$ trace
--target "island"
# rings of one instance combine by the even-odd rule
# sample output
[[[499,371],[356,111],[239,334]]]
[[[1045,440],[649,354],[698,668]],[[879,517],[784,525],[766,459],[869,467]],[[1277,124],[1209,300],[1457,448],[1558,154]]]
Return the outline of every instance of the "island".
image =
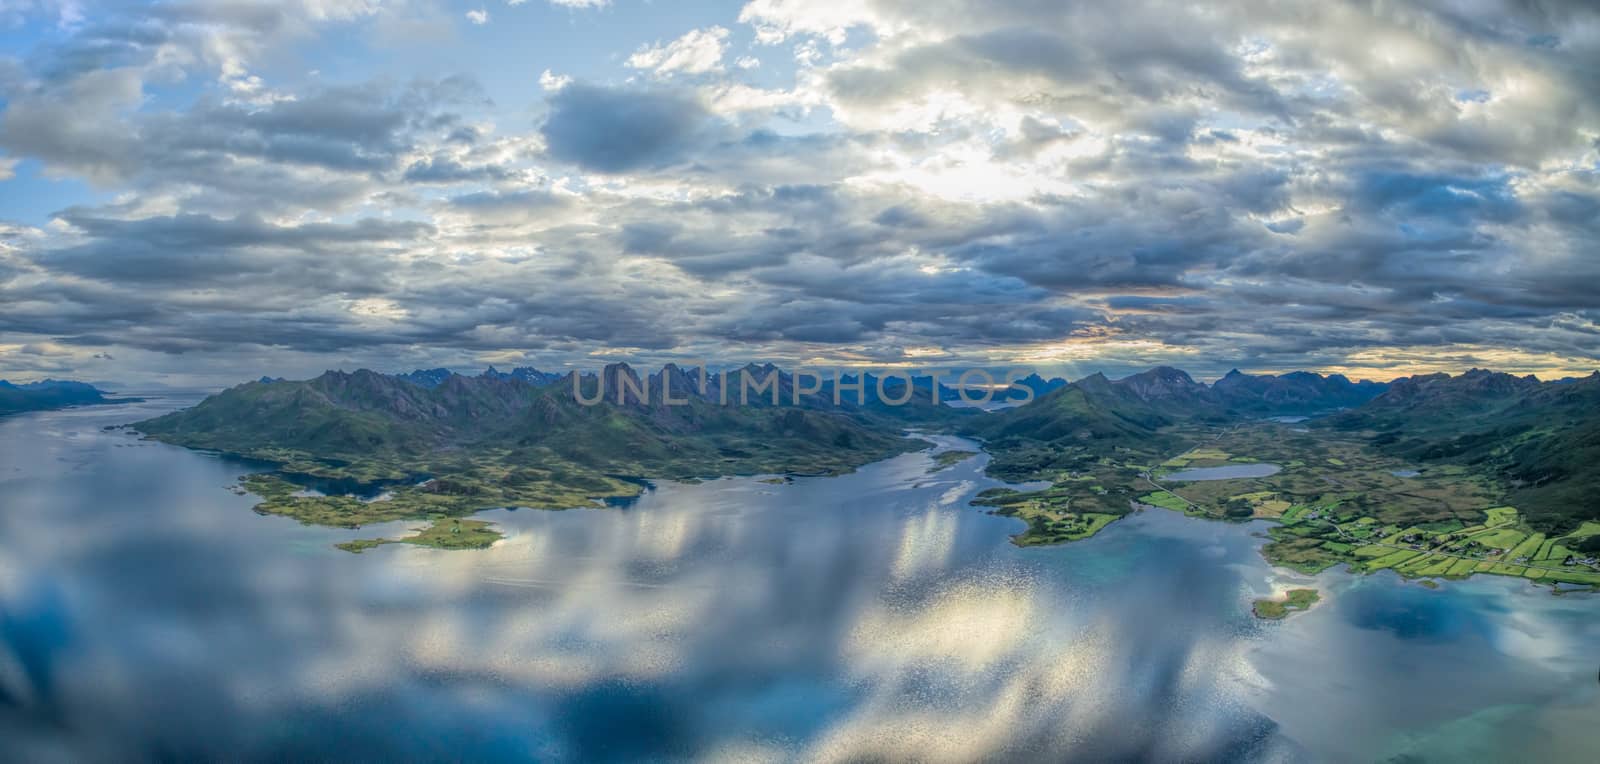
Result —
[[[357,554],[384,544],[401,543],[444,549],[483,549],[492,545],[503,536],[491,527],[489,522],[456,518],[441,518],[413,534],[396,540],[379,538],[358,540],[336,544],[337,548]]]
[[[933,455],[933,464],[929,469],[930,473],[942,471],[978,455],[976,451],[954,449],[938,452]]]
[[[1267,620],[1280,620],[1285,618],[1292,612],[1305,611],[1320,599],[1318,592],[1314,589],[1301,588],[1288,590],[1282,599],[1256,599],[1253,604],[1253,613],[1259,618]]]

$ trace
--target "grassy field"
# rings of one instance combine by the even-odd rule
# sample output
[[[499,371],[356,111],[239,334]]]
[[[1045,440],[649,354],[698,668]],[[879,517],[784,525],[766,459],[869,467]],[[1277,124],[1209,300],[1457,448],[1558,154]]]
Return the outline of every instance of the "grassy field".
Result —
[[[1180,512],[1187,512],[1190,508],[1189,504],[1175,495],[1166,491],[1157,491],[1138,497],[1140,503]]]
[[[1516,508],[1502,506],[1489,508],[1485,510],[1486,518],[1485,524],[1489,526],[1501,525],[1515,523],[1518,519],[1518,514]]]

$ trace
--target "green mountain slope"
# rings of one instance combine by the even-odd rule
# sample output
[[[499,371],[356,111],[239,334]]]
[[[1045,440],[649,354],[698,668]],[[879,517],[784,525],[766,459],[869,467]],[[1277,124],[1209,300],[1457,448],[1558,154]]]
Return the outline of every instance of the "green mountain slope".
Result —
[[[266,380],[244,384],[212,396],[194,407],[133,425],[147,437],[187,447],[215,450],[273,462],[278,472],[249,476],[243,486],[264,498],[257,511],[293,516],[307,523],[352,527],[379,521],[463,516],[484,508],[511,506],[561,508],[593,505],[596,499],[634,496],[642,489],[636,478],[692,478],[771,472],[833,474],[928,444],[899,434],[902,426],[866,411],[809,406],[725,406],[697,395],[681,398],[684,386],[674,384],[673,405],[666,405],[658,385],[647,398],[627,397],[619,404],[613,395],[591,406],[575,399],[571,376],[538,385],[515,375],[439,375],[432,385],[364,370],[352,373],[329,372],[309,381]],[[617,363],[602,372],[609,390],[647,384],[632,369]],[[353,486],[385,486],[382,501],[367,501],[345,493]],[[309,495],[296,484],[324,485],[311,479],[339,481],[336,495]],[[372,547],[366,543],[349,546],[354,551]]]
[[[1296,372],[1279,376],[1252,376],[1233,371],[1210,386],[1197,382],[1187,373],[1171,367],[1158,367],[1114,381],[1098,373],[1049,391],[1028,404],[989,415],[973,422],[957,423],[965,433],[984,438],[994,458],[988,471],[1009,480],[1049,479],[1061,471],[1083,471],[1096,462],[1116,455],[1118,461],[1150,459],[1182,449],[1187,442],[1178,429],[1220,425],[1275,413],[1311,413],[1364,403],[1386,387],[1372,382],[1353,383],[1343,377]]]
[[[134,425],[153,438],[185,446],[217,450],[288,463],[291,470],[369,478],[428,471],[415,468],[493,451],[535,459],[566,461],[587,470],[651,477],[686,477],[772,471],[835,472],[920,445],[862,413],[788,406],[725,406],[690,395],[683,404],[665,405],[657,388],[646,402],[630,397],[620,406],[612,395],[594,406],[575,401],[568,380],[536,386],[515,378],[451,376],[431,389],[363,369],[354,373],[330,372],[306,382],[246,383],[211,397],[195,407]],[[609,391],[624,377],[638,387],[641,379],[624,364],[606,368]]]
[[[1180,440],[1164,430],[1179,420],[1142,398],[1134,387],[1113,382],[1098,374],[1054,390],[1025,405],[989,414],[960,428],[963,433],[984,439],[992,458],[987,472],[1010,481],[1053,479],[1058,473],[1089,470],[1113,454],[1120,454],[1120,460],[1150,458],[1174,449]]]
[[[1508,502],[1521,509],[1532,527],[1552,534],[1572,530],[1585,520],[1600,520],[1600,373],[1578,380],[1546,382],[1483,370],[1472,370],[1456,377],[1440,374],[1397,380],[1386,393],[1362,407],[1330,417],[1320,426],[1370,433],[1375,448],[1420,463],[1459,464],[1486,471],[1506,485]]]

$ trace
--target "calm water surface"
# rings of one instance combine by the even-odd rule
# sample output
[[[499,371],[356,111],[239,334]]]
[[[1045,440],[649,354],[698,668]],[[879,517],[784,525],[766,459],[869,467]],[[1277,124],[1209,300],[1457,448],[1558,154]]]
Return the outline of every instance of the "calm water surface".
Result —
[[[1553,595],[1510,579],[1479,579],[1431,591],[1392,577],[1296,576],[1268,568],[1257,553],[1263,526],[1211,523],[1153,510],[1126,519],[1087,543],[1021,550],[1006,541],[1021,525],[965,505],[988,481],[976,459],[930,476],[927,454],[904,455],[843,477],[769,486],[747,478],[658,486],[632,505],[591,510],[485,512],[509,537],[487,552],[447,552],[396,545],[353,556],[331,544],[406,527],[335,531],[251,513],[252,500],[226,491],[246,465],[101,430],[193,401],[171,399],[0,419],[0,760],[128,760],[203,756],[241,758],[833,761],[864,759],[1252,761],[1449,760],[1591,761],[1600,744],[1600,598]],[[1251,599],[1299,584],[1320,587],[1327,600],[1308,613],[1265,624],[1248,615]]]

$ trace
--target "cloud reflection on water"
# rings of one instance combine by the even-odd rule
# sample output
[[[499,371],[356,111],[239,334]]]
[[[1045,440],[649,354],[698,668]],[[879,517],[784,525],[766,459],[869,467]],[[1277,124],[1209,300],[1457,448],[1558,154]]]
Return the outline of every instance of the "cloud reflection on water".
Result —
[[[374,533],[311,528],[249,512],[250,499],[225,492],[238,466],[165,446],[128,448],[128,437],[96,429],[135,414],[93,410],[0,422],[0,456],[29,474],[6,482],[0,526],[0,751],[32,759],[50,754],[109,759],[125,753],[334,757],[444,754],[467,758],[627,759],[643,756],[754,760],[1049,758],[1231,760],[1300,759],[1306,746],[1367,757],[1388,744],[1358,742],[1392,728],[1419,734],[1512,697],[1549,707],[1518,713],[1551,724],[1595,703],[1561,677],[1600,644],[1587,599],[1532,599],[1490,586],[1435,594],[1380,579],[1319,578],[1330,599],[1311,613],[1265,628],[1247,615],[1249,595],[1274,584],[1246,529],[1151,511],[1068,548],[1016,550],[1005,539],[1019,524],[965,506],[965,497],[987,485],[974,459],[929,476],[927,456],[911,454],[841,477],[770,486],[745,478],[659,486],[627,509],[486,512],[508,535],[491,550],[458,553],[391,545],[358,556],[332,550],[332,542]],[[1489,656],[1504,662],[1473,682],[1451,682],[1451,670]],[[1427,683],[1433,715],[1406,712],[1418,675]],[[1570,730],[1545,750],[1572,749]]]

